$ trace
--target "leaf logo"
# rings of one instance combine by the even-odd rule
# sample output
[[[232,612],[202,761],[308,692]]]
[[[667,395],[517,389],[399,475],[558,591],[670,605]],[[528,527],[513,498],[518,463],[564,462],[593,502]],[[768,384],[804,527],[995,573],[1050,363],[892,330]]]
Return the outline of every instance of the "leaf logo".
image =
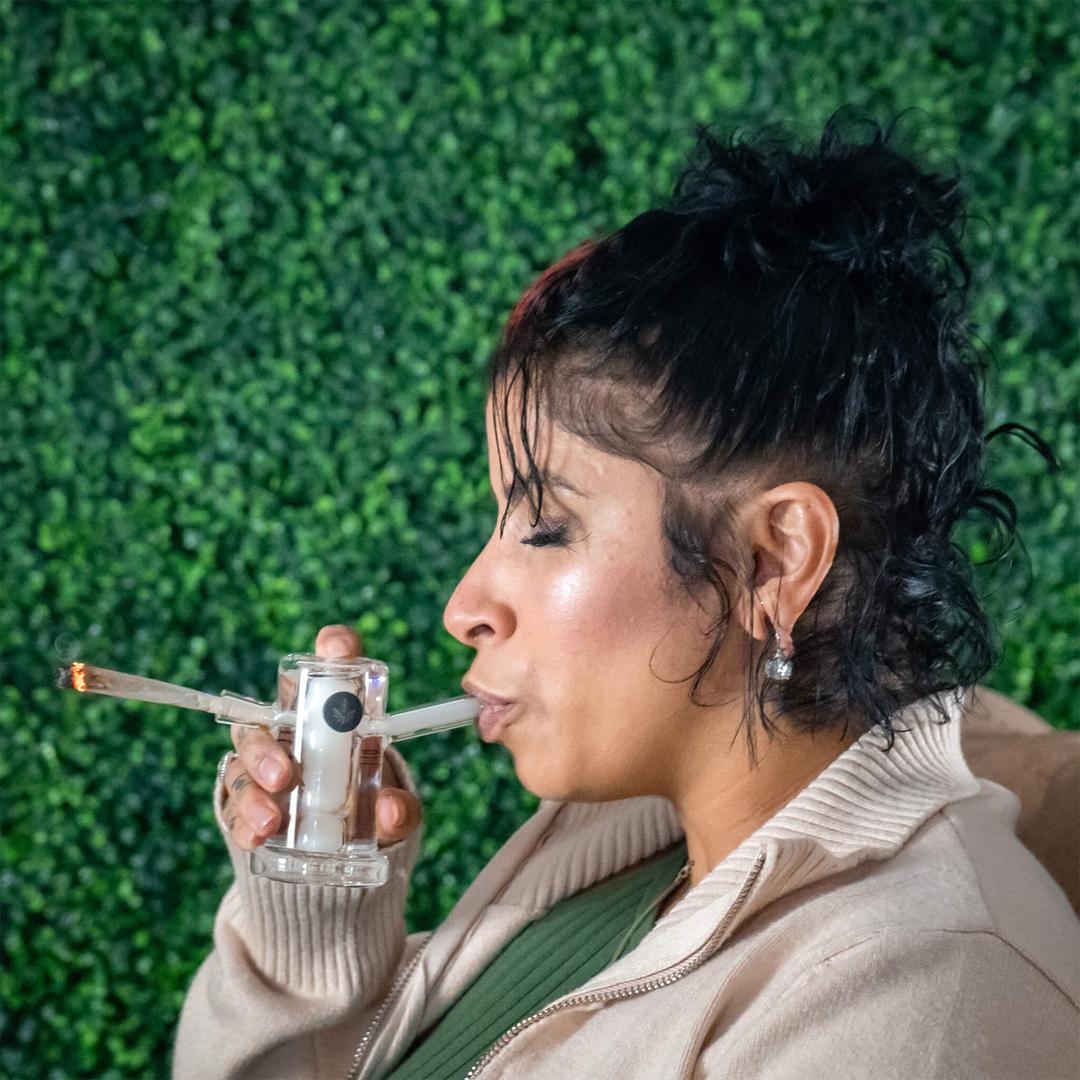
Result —
[[[323,717],[327,725],[333,730],[344,733],[354,730],[360,722],[363,716],[363,705],[356,695],[347,691],[340,691],[329,696],[326,700],[323,707]]]

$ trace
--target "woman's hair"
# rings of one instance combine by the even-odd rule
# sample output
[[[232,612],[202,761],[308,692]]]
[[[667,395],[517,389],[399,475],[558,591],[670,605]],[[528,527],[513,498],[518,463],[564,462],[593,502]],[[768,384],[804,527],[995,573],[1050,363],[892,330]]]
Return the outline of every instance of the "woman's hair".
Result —
[[[503,427],[515,495],[508,503],[500,527],[520,497],[527,494],[536,524],[542,517],[544,478],[532,454],[541,414],[602,450],[649,465],[662,476],[662,523],[675,584],[700,602],[702,585],[720,597],[711,644],[690,690],[693,702],[725,638],[735,592],[751,590],[753,563],[733,530],[734,512],[749,493],[796,479],[819,485],[836,505],[840,536],[833,566],[793,630],[793,674],[785,683],[761,677],[767,650],[748,645],[745,730],[754,761],[753,708],[767,734],[778,716],[802,730],[881,725],[892,748],[895,710],[941,691],[972,686],[994,665],[1000,644],[973,585],[972,562],[950,533],[966,511],[985,512],[1000,537],[1000,559],[1016,539],[1016,508],[1004,491],[982,486],[985,442],[1003,431],[1018,433],[1056,466],[1051,448],[1023,424],[1004,424],[985,436],[982,394],[985,367],[965,315],[971,273],[959,245],[965,205],[957,178],[924,171],[889,144],[894,130],[863,120],[864,138],[852,138],[835,114],[815,147],[797,148],[776,128],[749,139],[722,139],[707,127],[697,127],[698,144],[665,206],[644,212],[612,234],[577,246],[526,289],[508,320],[489,367],[500,459]],[[515,420],[525,458],[520,462],[511,439],[510,397],[518,385]]]

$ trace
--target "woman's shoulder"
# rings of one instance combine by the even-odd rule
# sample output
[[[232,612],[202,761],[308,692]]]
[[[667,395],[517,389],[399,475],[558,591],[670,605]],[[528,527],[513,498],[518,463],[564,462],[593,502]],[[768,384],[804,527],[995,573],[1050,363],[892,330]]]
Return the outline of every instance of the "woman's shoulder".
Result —
[[[980,684],[969,689],[964,700],[964,737],[977,739],[995,736],[1010,736],[1022,734],[1039,735],[1058,730],[1032,710],[1022,705],[1000,692]]]
[[[766,952],[784,958],[789,980],[852,949],[885,951],[896,971],[907,961],[917,967],[930,941],[936,949],[967,955],[974,951],[986,957],[988,973],[1005,958],[1042,975],[1080,1008],[1080,923],[1064,892],[1014,832],[1019,800],[1009,789],[983,779],[976,794],[945,806],[927,820],[892,858],[871,860],[792,893],[765,908],[745,929],[743,947],[751,953]]]
[[[980,686],[969,697],[962,716],[961,748],[971,770],[977,777],[990,780],[1012,791],[1020,801],[1015,829],[1020,841],[1038,858],[1069,898],[1072,908],[1080,913],[1080,732],[1055,728],[1032,711],[993,690]]]
[[[881,919],[884,901],[872,892],[833,896],[862,904],[851,922],[809,962],[773,970],[763,993],[743,997],[747,1007],[734,1013],[706,1039],[698,1065],[700,1075],[766,1075],[782,1079],[830,1074],[897,1080],[901,1077],[1020,1077],[1061,1078],[1074,1075],[1078,1008],[1076,927],[1066,928],[1058,943],[1059,960],[1034,957],[977,918],[978,930],[965,929],[957,912],[942,918],[921,918],[909,909],[912,901],[937,902],[931,891],[910,888],[892,898],[905,914]]]
[[[782,1079],[821,1075],[881,1077],[1065,1077],[1075,1065],[1075,1035],[1080,1005],[1080,923],[1059,887],[1014,834],[1018,797],[1000,785],[983,780],[974,794],[940,807],[889,858],[870,859],[786,894],[757,912],[698,973],[698,991],[716,1002],[695,1075],[766,1075]]]

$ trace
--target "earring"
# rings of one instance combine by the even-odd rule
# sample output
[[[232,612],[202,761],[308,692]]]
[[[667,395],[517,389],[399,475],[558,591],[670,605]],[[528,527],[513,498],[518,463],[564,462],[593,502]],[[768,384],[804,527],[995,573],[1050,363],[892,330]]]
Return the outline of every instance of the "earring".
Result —
[[[779,636],[774,630],[774,635],[776,639],[776,651],[765,664],[765,677],[779,681],[787,680],[791,678],[794,663],[790,657],[785,657],[779,642]]]
[[[766,678],[781,681],[790,680],[793,669],[793,661],[791,656],[785,656],[780,643],[779,634],[774,625],[773,632],[775,643],[775,651],[765,664],[765,672]],[[764,610],[764,603],[760,601]],[[769,620],[771,626],[773,621]]]

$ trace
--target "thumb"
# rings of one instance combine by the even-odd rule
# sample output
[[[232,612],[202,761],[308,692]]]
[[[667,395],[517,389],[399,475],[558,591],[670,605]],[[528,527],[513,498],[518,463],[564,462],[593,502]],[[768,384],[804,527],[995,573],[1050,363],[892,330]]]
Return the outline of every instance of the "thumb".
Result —
[[[354,659],[362,656],[362,642],[356,631],[350,626],[343,624],[331,624],[321,628],[317,634],[315,648],[317,655],[330,658]]]
[[[394,788],[386,788],[378,793],[376,809],[377,840],[383,845],[395,843],[411,834],[419,824],[422,816],[419,801],[410,793],[402,789]]]

